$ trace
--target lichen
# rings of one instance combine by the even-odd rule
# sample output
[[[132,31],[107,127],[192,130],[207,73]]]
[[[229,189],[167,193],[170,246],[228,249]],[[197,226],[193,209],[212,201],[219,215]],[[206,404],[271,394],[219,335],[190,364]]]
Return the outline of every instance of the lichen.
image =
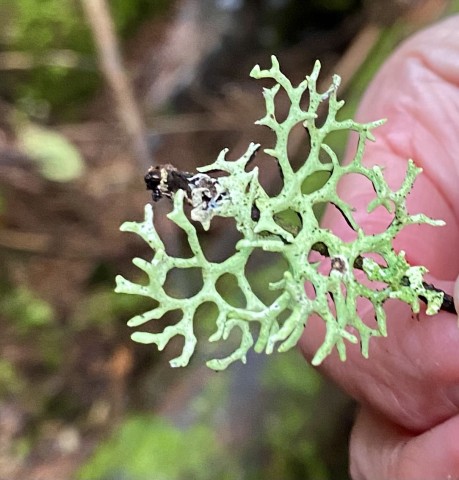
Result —
[[[255,123],[271,128],[276,138],[275,145],[263,151],[278,163],[284,184],[278,194],[269,196],[258,180],[258,168],[246,169],[260,146],[252,143],[242,157],[234,162],[226,160],[227,149],[223,150],[213,164],[197,169],[201,172],[190,178],[190,191],[179,189],[173,194],[173,210],[167,217],[185,232],[192,254],[188,259],[169,255],[154,226],[152,205],[145,205],[145,220],[141,223],[125,222],[120,229],[141,235],[154,251],[153,260],[133,259],[134,264],[148,275],[148,285],[138,285],[118,275],[116,292],[148,296],[158,302],[156,307],[129,320],[128,326],[135,327],[162,317],[169,311],[180,311],[182,316],[176,324],[167,326],[161,333],[135,332],[131,339],[141,343],[155,343],[161,351],[175,335],[184,337],[183,353],[169,363],[174,367],[187,365],[195,349],[197,340],[194,331],[195,314],[199,306],[207,302],[215,303],[218,310],[215,333],[208,339],[212,342],[226,340],[234,329],[240,329],[241,343],[230,356],[206,362],[211,369],[220,370],[237,360],[246,361],[247,352],[253,347],[256,352],[286,351],[296,345],[310,316],[315,313],[325,322],[326,334],[311,363],[318,365],[336,348],[342,361],[346,358],[346,341],[360,344],[362,354],[367,358],[370,337],[387,335],[384,305],[387,299],[394,298],[409,304],[414,312],[420,312],[420,297],[427,301],[427,314],[435,314],[441,306],[443,293],[426,288],[423,277],[427,269],[407,263],[404,252],[396,252],[393,247],[393,239],[408,224],[442,225],[443,221],[433,220],[422,214],[410,215],[407,210],[406,200],[420,169],[409,159],[405,178],[399,190],[391,191],[379,166],[367,167],[362,162],[366,140],[374,140],[372,130],[382,124],[382,120],[362,124],[350,119],[339,120],[335,117],[345,102],[336,100],[340,77],[335,75],[329,88],[322,94],[315,89],[321,63],[316,62],[311,74],[295,87],[280,70],[277,59],[272,56],[272,68],[263,70],[257,65],[251,72],[251,77],[273,79],[276,85],[263,91],[267,114]],[[368,213],[381,205],[394,217],[384,232],[366,235],[354,218],[353,209],[337,193],[337,183],[347,174],[361,174],[373,184],[376,198],[368,205]],[[211,262],[205,256],[193,221],[198,221],[208,230],[214,216],[232,217],[243,237],[236,245],[234,254],[222,262]],[[245,274],[245,268],[250,257],[256,249],[281,254],[288,266],[281,280],[266,287],[276,292],[276,299],[267,305],[254,292]],[[175,269],[200,268],[203,281],[202,289],[190,298],[174,298],[166,293],[164,286],[168,271]],[[333,203],[356,234],[355,241],[345,241],[326,228],[321,228],[314,212],[314,206]],[[337,155],[325,141],[329,133],[352,130],[359,136],[354,159],[342,166]],[[287,150],[289,134],[299,123],[306,129],[310,139],[310,149],[304,162],[295,172],[288,157]],[[232,306],[216,289],[217,281],[227,272],[234,276],[245,300],[244,307]],[[289,97],[290,106],[287,116],[280,122],[276,117],[275,98],[281,87]],[[305,194],[302,187],[306,179],[317,172],[324,172],[329,178],[314,191]],[[364,322],[357,307],[360,298],[372,303],[375,322]],[[298,215],[300,227],[294,230],[277,217],[286,210]],[[318,267],[325,262],[312,261],[310,253],[316,249],[328,257],[328,269]],[[318,108],[326,107],[326,120],[318,126]],[[192,204],[191,220],[184,212],[184,202]],[[207,173],[214,171],[223,172],[216,183]],[[313,286],[314,294],[306,292],[305,283]],[[372,252],[383,261],[379,263],[371,259]],[[206,177],[212,187],[206,188]]]

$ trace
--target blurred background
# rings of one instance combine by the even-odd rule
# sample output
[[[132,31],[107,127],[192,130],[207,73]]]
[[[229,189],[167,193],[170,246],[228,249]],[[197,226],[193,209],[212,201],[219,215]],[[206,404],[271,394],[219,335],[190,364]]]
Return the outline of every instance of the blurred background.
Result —
[[[270,54],[277,54],[284,72],[296,83],[310,72],[315,59],[322,61],[322,87],[325,91],[333,72],[343,77],[340,95],[347,102],[342,115],[351,117],[365,88],[383,61],[404,38],[426,25],[459,11],[459,1],[427,0],[0,0],[0,480],[211,480],[215,479],[268,480],[348,480],[347,444],[355,407],[352,401],[309,367],[295,350],[279,355],[251,355],[246,366],[237,363],[221,374],[205,368],[205,359],[219,354],[215,347],[201,347],[186,369],[171,369],[168,363],[181,349],[174,341],[159,355],[155,347],[132,343],[126,320],[150,307],[145,299],[113,293],[115,274],[142,281],[139,271],[131,263],[132,257],[152,258],[147,246],[135,235],[118,232],[121,222],[143,219],[143,205],[151,200],[142,179],[149,165],[171,163],[188,172],[214,160],[222,148],[230,147],[229,158],[237,159],[252,140],[268,147],[273,135],[252,123],[263,115],[262,83],[247,76],[255,63],[268,68]],[[204,237],[207,254],[214,259],[225,258],[238,239],[217,221]],[[171,207],[166,200],[155,205],[158,227],[171,251],[180,253],[185,240],[162,219]],[[276,259],[265,257],[251,265],[252,283],[276,274]],[[197,328],[203,342],[213,329],[212,316],[204,312]],[[170,287],[183,296],[193,286],[189,278],[176,277]],[[266,167],[262,179],[268,190],[277,188],[276,168]],[[290,146],[293,162],[305,157],[300,140]],[[346,138],[337,138],[334,147],[341,158]],[[222,285],[231,297],[232,285]],[[175,320],[164,318],[162,326]]]

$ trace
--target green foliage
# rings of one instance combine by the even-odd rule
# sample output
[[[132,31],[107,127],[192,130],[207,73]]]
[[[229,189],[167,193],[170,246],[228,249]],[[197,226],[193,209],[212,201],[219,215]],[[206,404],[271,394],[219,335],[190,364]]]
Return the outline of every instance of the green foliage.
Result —
[[[76,331],[80,331],[87,328],[98,327],[102,328],[106,333],[112,330],[115,326],[114,319],[124,319],[128,318],[140,309],[145,309],[151,306],[151,301],[145,298],[121,296],[115,294],[110,286],[100,285],[90,287],[90,291],[81,300],[75,308],[71,321],[72,329]]]
[[[114,21],[117,27],[117,31],[125,38],[129,35],[138,24],[150,16],[160,14],[166,11],[171,6],[171,2],[168,0],[134,0],[112,0],[110,3],[110,7]]]
[[[314,369],[306,365],[302,356],[291,352],[291,354],[277,355],[268,364],[262,376],[266,409],[263,413],[263,433],[261,439],[263,451],[270,451],[264,473],[260,478],[287,479],[335,480],[347,478],[347,450],[334,449],[330,451],[328,445],[339,445],[342,439],[345,443],[348,433],[343,423],[347,411],[348,397],[326,382],[324,378]]]
[[[152,262],[136,258],[133,263],[148,275],[148,285],[138,285],[118,276],[116,291],[150,297],[158,303],[156,307],[131,319],[127,324],[134,327],[160,318],[169,311],[180,311],[183,317],[175,324],[167,326],[162,333],[134,332],[132,339],[142,343],[155,343],[161,351],[176,334],[185,338],[182,354],[170,362],[174,367],[187,365],[196,345],[194,330],[195,313],[200,305],[210,302],[218,307],[217,329],[209,341],[227,340],[233,330],[240,330],[241,345],[226,358],[210,360],[207,365],[220,371],[236,360],[245,361],[248,350],[253,346],[256,351],[270,353],[279,342],[279,352],[292,348],[301,336],[309,316],[316,313],[326,324],[325,339],[313,358],[313,364],[320,364],[335,347],[343,361],[346,357],[345,341],[360,343],[362,354],[367,357],[370,337],[386,335],[386,317],[383,305],[388,298],[396,298],[409,304],[415,314],[420,308],[420,296],[428,301],[427,314],[435,314],[441,306],[443,294],[426,289],[423,283],[424,267],[411,266],[405,261],[404,252],[395,252],[391,242],[406,225],[417,223],[442,225],[422,214],[410,215],[406,208],[406,199],[420,170],[409,160],[406,175],[399,190],[391,191],[379,167],[367,168],[362,162],[366,140],[375,140],[371,132],[384,121],[361,124],[350,119],[340,121],[335,117],[345,102],[338,101],[336,94],[341,79],[335,75],[328,91],[321,93],[315,89],[321,65],[317,61],[311,74],[295,88],[280,70],[276,57],[272,57],[272,66],[268,71],[256,66],[251,73],[252,77],[274,79],[275,87],[263,89],[267,113],[257,124],[269,127],[276,136],[275,146],[263,151],[276,160],[282,173],[283,187],[277,195],[269,196],[258,181],[258,168],[246,169],[260,146],[252,143],[242,157],[235,161],[226,161],[227,149],[223,150],[213,164],[201,168],[190,184],[191,194],[179,189],[174,196],[174,207],[168,218],[186,233],[193,256],[184,258],[170,256],[154,226],[152,205],[145,206],[145,222],[126,222],[120,229],[139,234],[155,252]],[[376,195],[368,206],[368,213],[379,207],[385,208],[394,218],[385,232],[367,236],[354,219],[353,210],[337,193],[338,182],[347,174],[363,175],[372,183]],[[191,219],[199,222],[208,230],[213,216],[232,217],[243,237],[237,244],[233,255],[221,263],[210,262],[203,252],[196,229],[183,210],[185,197],[192,204]],[[251,255],[258,250],[280,254],[288,265],[280,281],[268,283],[264,288],[276,292],[275,300],[266,304],[254,291],[246,275],[246,267]],[[202,276],[202,289],[190,298],[176,298],[168,294],[164,286],[168,273],[173,269],[200,268]],[[356,233],[355,241],[346,242],[327,229],[320,228],[314,209],[321,204],[332,204],[338,208],[349,225]],[[303,125],[310,137],[310,150],[303,164],[294,172],[287,154],[289,134],[296,125]],[[354,158],[348,165],[341,165],[335,152],[326,141],[330,133],[351,130],[358,134],[358,144]],[[218,279],[228,273],[234,276],[245,301],[244,307],[236,307],[226,301],[216,287]],[[281,87],[288,96],[291,104],[287,117],[280,122],[276,117],[275,98]],[[356,307],[361,298],[372,303],[376,323],[372,325],[365,323]],[[304,190],[304,183],[319,172],[329,178],[312,191]],[[293,211],[299,220],[296,226],[287,225],[278,215]],[[324,262],[311,262],[310,253],[317,250],[329,258]],[[325,121],[319,126],[316,121],[318,108],[328,106]],[[382,266],[367,256],[375,252],[384,260]],[[216,179],[206,174],[215,170],[226,175]],[[304,287],[307,282],[313,285],[314,295],[306,291]],[[383,285],[372,289],[368,282],[378,282]]]
[[[30,114],[39,115],[53,107],[68,115],[79,102],[90,94],[99,83],[95,62],[88,62],[87,55],[93,51],[91,35],[88,30],[78,3],[72,0],[45,0],[38,2],[34,0],[19,0],[14,2],[0,1],[0,25],[2,33],[0,40],[10,51],[28,53],[36,63],[27,71],[22,70],[7,72],[2,87],[4,94],[17,100],[20,107]],[[59,51],[79,56],[86,65],[84,70],[42,65],[40,60],[51,52]]]
[[[8,395],[14,395],[20,393],[24,391],[26,387],[24,379],[20,375],[17,370],[12,363],[4,359],[0,359],[0,396],[4,397]]]
[[[228,480],[237,477],[231,465],[231,461],[218,441],[210,427],[199,425],[183,429],[176,427],[164,420],[149,416],[135,416],[124,422],[119,431],[96,451],[93,457],[82,469],[77,478],[81,480],[95,480],[107,478],[124,477],[134,480],[145,480],[149,479],[162,480],[179,480],[185,478],[191,478],[197,480],[212,480],[217,479]]]
[[[294,464],[301,464],[304,472],[304,478],[323,479],[330,477],[326,473],[326,459],[322,457],[315,441],[315,435],[310,431],[313,424],[311,413],[314,409],[314,403],[319,396],[322,385],[322,380],[317,372],[311,368],[305,368],[303,359],[297,355],[284,355],[276,357],[264,373],[264,383],[266,387],[268,397],[276,398],[276,402],[267,402],[269,412],[265,413],[269,420],[265,422],[264,441],[273,452],[272,464],[271,468],[277,472],[272,478],[296,478],[288,473]]]
[[[45,301],[41,299],[28,289],[24,287],[20,287],[11,290],[0,298],[0,310],[3,314],[11,319],[14,323],[16,331],[21,334],[26,334],[30,333],[35,329],[48,326],[54,323],[54,312],[51,306]]]
[[[38,3],[34,0],[19,0],[15,2],[1,2],[0,6],[2,10],[4,21],[11,20],[6,31],[8,42],[20,50],[38,53],[49,48],[76,48],[90,51],[90,40],[87,34],[81,35],[85,29],[77,2],[70,0],[42,0]]]
[[[94,50],[92,37],[79,2],[75,0],[0,0],[0,49],[24,53],[32,57],[32,65],[26,70],[11,71],[4,73],[0,93],[9,98],[14,98],[21,109],[33,116],[44,116],[48,114],[53,118],[69,120],[81,114],[81,103],[88,99],[101,84]],[[119,35],[123,38],[131,34],[137,25],[148,17],[165,11],[171,3],[164,0],[115,0],[108,3]],[[66,67],[53,64],[45,59],[56,54],[59,58],[70,59],[70,66]]]
[[[63,350],[62,329],[58,329],[55,321],[56,315],[52,306],[29,289],[23,286],[15,287],[8,286],[4,288],[3,294],[0,298],[0,311],[6,321],[4,325],[5,333],[8,338],[13,336],[19,344],[27,343],[29,347],[30,338],[34,338],[33,349],[37,348],[40,353],[37,363],[51,369],[57,368],[62,360]]]
[[[80,177],[84,172],[85,165],[82,157],[79,152],[64,136],[50,130],[29,124],[22,127],[18,133],[18,136],[24,150],[32,159],[36,160],[44,177],[53,181],[66,182],[74,180]]]
[[[290,398],[297,396],[315,398],[321,387],[322,378],[317,371],[311,368],[306,369],[302,357],[295,355],[282,355],[275,358],[270,364],[270,368],[266,369],[264,376],[264,382],[267,387],[274,387],[280,391],[287,391],[291,393],[285,397]]]
[[[91,37],[86,25],[79,2],[74,0],[24,0],[17,0],[13,2],[6,0],[0,0],[0,5],[3,21],[8,23],[3,34],[7,41],[18,49],[28,51],[42,52],[44,49],[71,48],[81,52],[91,53],[93,49]],[[164,12],[170,4],[165,0],[156,0],[152,2],[148,0],[112,0],[109,5],[117,30],[123,37],[132,32],[133,27],[150,15]]]

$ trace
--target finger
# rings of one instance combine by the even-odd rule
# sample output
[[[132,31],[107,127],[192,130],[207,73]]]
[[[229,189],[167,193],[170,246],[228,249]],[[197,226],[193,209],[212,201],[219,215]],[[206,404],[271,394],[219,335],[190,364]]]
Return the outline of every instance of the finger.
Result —
[[[369,145],[365,163],[386,165],[385,175],[391,185],[400,185],[406,166],[407,158],[413,157],[424,169],[410,198],[409,208],[414,212],[421,210],[435,217],[443,217],[448,223],[447,227],[407,227],[396,242],[396,247],[405,249],[409,263],[426,265],[434,275],[432,282],[452,293],[459,268],[459,256],[454,251],[459,242],[458,216],[459,200],[459,160],[453,150],[459,151],[459,136],[449,125],[459,109],[459,17],[454,17],[417,35],[405,43],[384,66],[368,90],[359,113],[360,119],[366,121],[379,117],[389,117],[388,123],[383,127],[376,143]],[[388,314],[388,339],[372,339],[369,360],[363,359],[356,345],[348,346],[348,360],[343,365],[335,354],[326,359],[322,368],[355,397],[409,429],[421,431],[445,420],[459,411],[459,333],[456,316],[444,313],[431,317],[413,317],[408,306],[399,302],[388,301],[386,307]],[[387,227],[387,219],[379,211],[369,216],[361,206],[366,204],[372,189],[363,189],[361,180],[354,177],[341,183],[342,191],[357,208],[356,218],[366,231]],[[311,318],[299,345],[307,357],[311,357],[323,340],[324,330],[323,321]],[[330,209],[323,223],[345,238],[353,235],[339,223],[340,213]]]
[[[415,435],[388,421],[372,411],[363,409],[358,416],[352,432],[350,446],[350,467],[351,475],[354,480],[410,480],[433,479],[459,479],[459,416],[454,417],[435,427],[419,435]]]

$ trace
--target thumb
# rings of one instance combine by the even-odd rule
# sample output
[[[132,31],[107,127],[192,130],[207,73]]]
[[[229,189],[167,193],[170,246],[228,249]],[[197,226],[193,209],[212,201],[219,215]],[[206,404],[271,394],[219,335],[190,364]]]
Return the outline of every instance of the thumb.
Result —
[[[459,439],[459,416],[455,416],[431,429],[418,435],[414,434],[399,427],[382,418],[376,413],[364,408],[359,413],[351,435],[350,446],[350,470],[352,478],[356,480],[369,479],[399,479],[408,480],[431,479],[449,479],[458,478],[459,470],[459,452],[457,447]]]

